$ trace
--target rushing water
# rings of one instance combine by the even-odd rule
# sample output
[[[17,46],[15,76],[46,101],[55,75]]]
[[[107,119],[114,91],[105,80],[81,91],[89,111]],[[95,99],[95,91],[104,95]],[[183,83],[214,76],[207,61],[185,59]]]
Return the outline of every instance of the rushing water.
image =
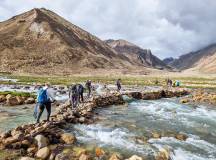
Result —
[[[98,113],[96,117],[100,119],[94,124],[88,125],[82,124],[78,124],[74,126],[71,126],[70,131],[75,133],[79,142],[87,147],[99,146],[111,151],[116,151],[121,153],[126,156],[135,154],[152,159],[157,152],[162,148],[169,148],[171,152],[171,158],[174,160],[216,160],[216,111],[213,107],[201,106],[192,106],[180,104],[177,99],[162,99],[160,100],[135,100],[129,101],[128,106],[124,105],[118,106],[113,106],[105,108],[99,108],[94,112]],[[16,127],[17,125],[34,122],[32,106],[4,107],[0,107],[0,131],[1,131]],[[169,136],[172,133],[182,133],[187,134],[189,138],[185,141],[181,141]],[[149,138],[152,132],[156,132],[162,134],[162,138],[158,139]],[[140,139],[146,139],[147,143],[144,141],[140,141]]]
[[[125,155],[137,154],[141,156],[147,157],[150,159],[162,148],[169,148],[171,151],[171,156],[173,160],[201,160],[205,159],[214,160],[216,159],[216,110],[208,108],[204,106],[191,106],[179,104],[175,99],[161,99],[163,100],[146,101],[142,100],[129,102],[128,107],[122,106],[114,106],[107,108],[102,108],[97,110],[100,119],[96,124],[88,125],[75,125],[73,129],[74,132],[74,128],[79,141],[82,143],[95,146],[100,146],[111,150],[118,151]],[[137,137],[142,138],[150,136],[152,132],[158,132],[164,136],[160,139],[155,139],[149,138],[148,143],[144,143],[137,141]],[[168,133],[180,133],[178,132],[187,134],[189,138],[184,142],[168,136]]]

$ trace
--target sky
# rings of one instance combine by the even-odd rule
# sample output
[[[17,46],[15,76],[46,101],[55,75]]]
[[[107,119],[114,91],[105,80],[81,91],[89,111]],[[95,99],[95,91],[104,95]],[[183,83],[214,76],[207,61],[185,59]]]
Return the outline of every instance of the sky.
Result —
[[[0,21],[4,21],[13,16],[29,10],[33,8],[44,8],[49,9],[64,17],[72,23],[95,35],[103,40],[108,39],[123,39],[133,43],[143,48],[151,49],[153,54],[162,59],[168,57],[177,57],[183,54],[200,49],[208,45],[216,42],[216,0],[0,0]]]

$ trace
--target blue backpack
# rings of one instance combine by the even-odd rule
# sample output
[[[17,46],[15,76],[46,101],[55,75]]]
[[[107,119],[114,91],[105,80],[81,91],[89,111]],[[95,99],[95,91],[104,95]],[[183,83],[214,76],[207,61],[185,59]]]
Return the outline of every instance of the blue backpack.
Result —
[[[42,89],[40,90],[39,91],[37,99],[38,103],[44,103],[48,102],[47,90]]]

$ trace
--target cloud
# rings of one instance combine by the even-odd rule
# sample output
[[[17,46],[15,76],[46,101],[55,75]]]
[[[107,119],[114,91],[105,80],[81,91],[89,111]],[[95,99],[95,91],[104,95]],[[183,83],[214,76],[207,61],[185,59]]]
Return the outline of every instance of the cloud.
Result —
[[[161,58],[172,56],[177,57],[182,54],[199,49],[209,44],[216,42],[216,31],[215,33],[216,23],[215,19],[216,15],[215,9],[216,7],[216,0],[180,0],[144,0],[94,0],[15,0],[0,0],[0,21],[5,20],[15,15],[31,9],[35,7],[44,7],[54,11],[68,20],[102,39],[107,39],[111,38],[116,39],[125,39],[138,45],[144,48],[150,48],[155,55]]]

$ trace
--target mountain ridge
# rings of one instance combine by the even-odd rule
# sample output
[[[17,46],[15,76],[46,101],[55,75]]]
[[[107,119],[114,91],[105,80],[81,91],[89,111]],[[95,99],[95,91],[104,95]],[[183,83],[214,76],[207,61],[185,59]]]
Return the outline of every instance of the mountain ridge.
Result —
[[[167,66],[164,62],[154,55],[152,53],[150,49],[144,49],[132,43],[125,40],[120,39],[118,40],[109,39],[104,41],[117,52],[120,54],[127,56],[131,61],[131,63],[136,64],[140,66],[157,68],[158,69],[171,69],[171,68]]]
[[[197,51],[191,52],[187,54],[182,55],[177,59],[176,59],[169,63],[171,66],[183,71],[191,71],[203,73],[216,73],[216,43],[214,43]]]

